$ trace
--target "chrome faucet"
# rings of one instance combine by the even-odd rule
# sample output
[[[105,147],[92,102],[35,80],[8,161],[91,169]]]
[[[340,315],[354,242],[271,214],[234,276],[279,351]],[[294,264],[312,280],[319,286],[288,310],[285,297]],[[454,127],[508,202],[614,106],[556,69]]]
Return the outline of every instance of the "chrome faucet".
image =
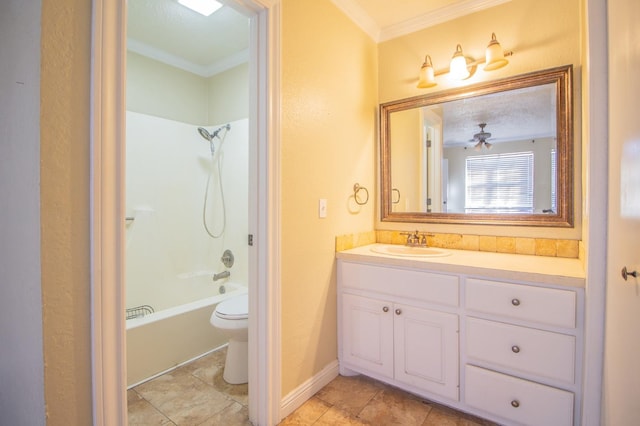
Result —
[[[406,235],[407,237],[406,246],[416,246],[427,247],[427,235],[432,236],[433,234],[420,233],[417,229],[414,233],[408,232],[401,232],[400,235]]]
[[[216,281],[220,279],[227,278],[230,276],[230,271],[227,270],[222,272],[214,274],[213,277],[213,281]]]

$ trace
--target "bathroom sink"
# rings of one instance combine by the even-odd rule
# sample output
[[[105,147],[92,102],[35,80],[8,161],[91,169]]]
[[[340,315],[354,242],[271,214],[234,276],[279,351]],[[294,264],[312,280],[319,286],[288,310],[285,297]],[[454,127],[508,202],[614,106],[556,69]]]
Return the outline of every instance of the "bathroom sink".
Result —
[[[397,256],[416,257],[442,257],[451,255],[451,252],[443,249],[431,247],[408,246],[400,245],[374,245],[370,250],[377,253]]]

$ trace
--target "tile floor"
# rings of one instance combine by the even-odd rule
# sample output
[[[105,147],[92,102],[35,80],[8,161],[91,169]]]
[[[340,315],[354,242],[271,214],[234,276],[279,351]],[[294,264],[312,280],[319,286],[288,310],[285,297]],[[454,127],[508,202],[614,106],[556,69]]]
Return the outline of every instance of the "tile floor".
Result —
[[[225,349],[212,353],[177,369],[135,387],[127,391],[128,409],[128,422],[129,426],[140,425],[238,426],[250,425],[248,418],[248,385],[229,385],[222,378],[226,349]]]
[[[222,377],[225,349],[208,355],[127,391],[129,426],[139,425],[240,426],[249,425],[247,385],[228,385]],[[425,400],[363,376],[347,377],[339,376],[281,422],[280,426],[303,425],[352,425],[487,426],[495,424]]]

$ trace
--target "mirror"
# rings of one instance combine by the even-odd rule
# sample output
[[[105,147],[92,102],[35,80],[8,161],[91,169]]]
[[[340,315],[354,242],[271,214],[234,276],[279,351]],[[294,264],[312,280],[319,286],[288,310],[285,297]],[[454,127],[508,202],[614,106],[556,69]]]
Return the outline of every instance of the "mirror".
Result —
[[[382,221],[571,227],[573,223],[573,146],[572,69],[571,65],[382,104],[380,108]]]

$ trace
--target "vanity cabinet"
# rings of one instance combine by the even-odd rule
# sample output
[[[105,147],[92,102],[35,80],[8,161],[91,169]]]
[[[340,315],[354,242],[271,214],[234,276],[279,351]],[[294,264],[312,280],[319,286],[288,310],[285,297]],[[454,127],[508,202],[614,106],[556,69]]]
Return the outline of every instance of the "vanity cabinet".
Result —
[[[522,424],[533,425],[574,425],[575,394],[579,392],[576,385],[577,347],[577,291],[467,278],[465,285],[466,360],[464,402],[470,406]]]
[[[458,316],[453,314],[424,309],[388,300],[380,300],[344,293],[342,311],[343,347],[343,362],[353,370],[368,372],[453,399],[458,400]]]
[[[454,400],[458,400],[459,350],[458,328],[459,319],[457,314],[437,310],[437,304],[458,305],[458,288],[457,277],[406,270],[396,270],[348,263],[341,265],[341,312],[339,319],[341,334],[341,367],[369,375],[388,382],[430,392]],[[415,286],[421,286],[425,292],[415,292]]]
[[[543,282],[529,280],[494,279],[487,270],[487,277],[449,270],[445,273],[413,266],[423,264],[393,260],[388,265],[338,258],[338,306],[339,361],[342,374],[362,373],[435,401],[507,425],[575,425],[580,424],[582,351],[583,339],[583,290],[580,286],[554,285],[552,277]]]

